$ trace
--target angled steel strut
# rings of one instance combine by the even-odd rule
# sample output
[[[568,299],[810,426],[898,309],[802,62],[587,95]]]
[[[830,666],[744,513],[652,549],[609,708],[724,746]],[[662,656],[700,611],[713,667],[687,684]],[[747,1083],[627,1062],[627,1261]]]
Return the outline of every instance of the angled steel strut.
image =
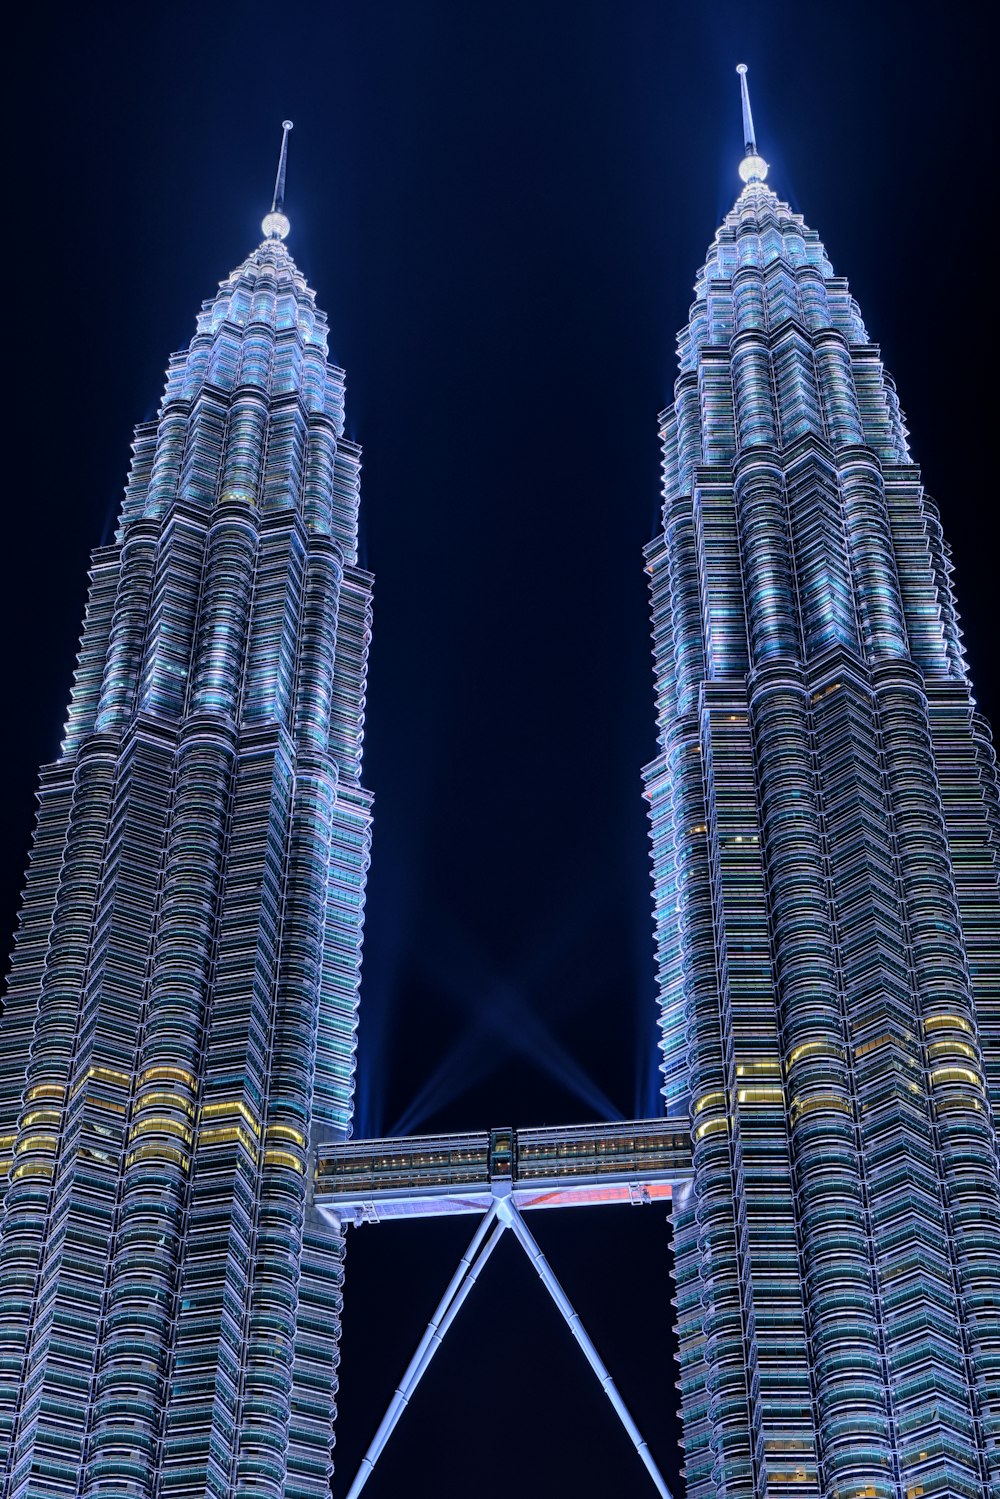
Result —
[[[485,1214],[420,1341],[416,1350],[396,1390],[385,1415],[361,1463],[345,1499],[357,1499],[416,1387],[489,1257],[507,1227],[506,1223],[498,1222],[495,1204]],[[495,1229],[487,1241],[486,1235],[492,1224]]]
[[[662,1499],[672,1499],[670,1491],[650,1451],[602,1359],[520,1213],[508,1200],[500,1199],[497,1211],[501,1221],[511,1228],[566,1322],[599,1380],[603,1389],[648,1471]]]
[[[501,1182],[493,1182],[494,1197],[420,1341],[345,1499],[357,1499],[421,1378],[502,1235],[509,1227],[525,1252],[589,1362],[662,1499],[672,1499],[671,1493],[648,1447],[586,1330],[513,1201]]]

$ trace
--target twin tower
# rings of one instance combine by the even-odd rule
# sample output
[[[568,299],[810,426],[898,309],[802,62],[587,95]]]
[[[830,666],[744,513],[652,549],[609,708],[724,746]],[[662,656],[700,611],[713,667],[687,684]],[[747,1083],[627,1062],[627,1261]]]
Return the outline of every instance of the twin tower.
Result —
[[[1000,1499],[1000,794],[988,733],[970,694],[939,517],[911,460],[894,390],[854,302],[814,233],[765,185],[744,81],[744,187],[713,242],[680,343],[674,405],[663,415],[663,529],[645,553],[652,592],[659,755],[644,773],[651,818],[666,1121],[682,1158],[671,1184],[686,1489],[690,1499]],[[189,349],[172,359],[157,421],[140,427],[115,542],[96,550],[79,660],[60,758],[42,770],[37,823],[6,1003],[0,1081],[0,1489],[5,1498],[328,1499],[346,1221],[317,1207],[324,1155],[350,1136],[370,796],[359,781],[372,579],[356,563],[360,453],[343,435],[344,374],[328,362],[326,320],[285,246],[284,147],[266,238],[202,309]]]

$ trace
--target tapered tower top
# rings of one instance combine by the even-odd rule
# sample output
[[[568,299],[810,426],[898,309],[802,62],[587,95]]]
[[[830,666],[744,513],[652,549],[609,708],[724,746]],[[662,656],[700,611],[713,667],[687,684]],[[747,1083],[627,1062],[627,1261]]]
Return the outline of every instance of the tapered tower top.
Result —
[[[757,149],[747,81],[747,66],[742,63],[736,66],[740,78],[744,141],[744,156],[739,166],[739,174],[744,183],[756,181],[762,182],[767,178],[768,164],[758,153]]]
[[[290,232],[290,222],[283,210],[285,188],[288,134],[293,127],[293,122],[286,120],[281,123],[283,132],[271,209],[262,222],[261,228],[266,238],[284,240]]]

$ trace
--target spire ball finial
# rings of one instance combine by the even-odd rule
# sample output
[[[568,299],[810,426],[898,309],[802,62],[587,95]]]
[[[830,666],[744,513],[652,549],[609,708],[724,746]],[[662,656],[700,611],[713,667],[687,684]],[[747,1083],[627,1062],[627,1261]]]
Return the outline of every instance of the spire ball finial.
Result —
[[[266,238],[284,240],[290,232],[290,222],[283,211],[286,173],[288,133],[293,129],[293,122],[285,119],[282,123],[282,139],[271,209],[262,222],[261,228]]]
[[[747,78],[747,64],[739,63],[736,70],[740,78],[742,112],[744,139],[744,156],[739,166],[739,174],[743,182],[748,184],[755,181],[763,182],[766,178],[769,166],[757,151]]]

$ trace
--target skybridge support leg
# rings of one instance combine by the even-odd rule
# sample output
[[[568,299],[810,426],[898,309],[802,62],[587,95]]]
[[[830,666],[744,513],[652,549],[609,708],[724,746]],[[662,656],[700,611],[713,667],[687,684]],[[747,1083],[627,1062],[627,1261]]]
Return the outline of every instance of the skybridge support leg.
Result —
[[[495,1203],[485,1214],[417,1347],[347,1494],[346,1499],[357,1499],[418,1384],[485,1264],[508,1226],[506,1222],[499,1221]],[[494,1230],[487,1239],[491,1226]]]
[[[496,1206],[501,1223],[510,1227],[522,1246],[590,1364],[637,1451],[662,1499],[673,1499],[662,1475],[597,1350],[517,1208],[509,1199],[501,1199]]]

